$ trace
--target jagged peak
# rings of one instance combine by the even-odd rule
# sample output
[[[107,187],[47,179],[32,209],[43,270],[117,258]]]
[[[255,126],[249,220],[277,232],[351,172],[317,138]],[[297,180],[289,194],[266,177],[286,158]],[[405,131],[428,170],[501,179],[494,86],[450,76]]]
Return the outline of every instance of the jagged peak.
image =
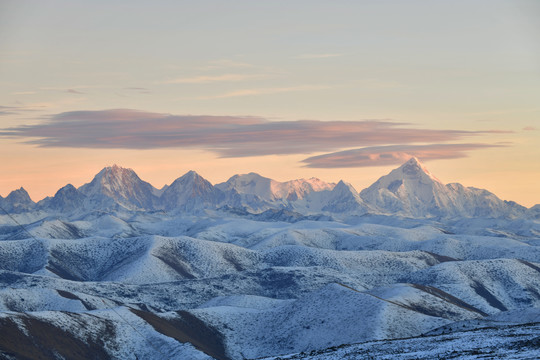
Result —
[[[5,199],[5,200],[10,201],[24,201],[33,202],[28,193],[23,187],[19,187],[21,188],[14,190],[9,193]]]
[[[135,171],[130,168],[125,168],[115,164],[114,165],[103,168],[94,178],[92,182],[109,183],[115,183],[124,184],[135,181],[142,181],[136,173]]]
[[[11,196],[24,195],[28,196],[28,192],[22,186],[18,189],[14,190],[10,192],[6,198],[9,198]]]
[[[120,175],[128,173],[135,173],[134,169],[129,168],[125,168],[116,164],[111,165],[113,166],[108,166],[103,168],[98,174],[105,174]]]

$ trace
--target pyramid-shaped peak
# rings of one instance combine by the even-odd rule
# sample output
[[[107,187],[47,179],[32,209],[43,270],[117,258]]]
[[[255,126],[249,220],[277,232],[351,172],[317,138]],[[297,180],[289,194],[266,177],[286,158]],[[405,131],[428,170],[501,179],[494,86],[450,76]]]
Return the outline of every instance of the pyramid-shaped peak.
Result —
[[[184,175],[196,177],[200,177],[200,176],[197,172],[193,170],[190,170]]]
[[[404,177],[422,177],[426,176],[432,180],[441,183],[441,181],[432,174],[429,171],[421,161],[417,158],[413,156],[411,158],[398,168]]]
[[[423,166],[423,164],[417,157],[413,156],[405,163],[420,165],[418,166]]]
[[[116,204],[129,209],[148,209],[152,208],[155,198],[153,194],[155,190],[150,184],[140,179],[138,175],[131,169],[116,165],[103,168],[93,179],[90,183],[85,184],[77,190],[90,199],[92,206],[100,205],[98,206],[111,206],[111,204]]]
[[[196,172],[191,170],[186,173],[177,179],[171,184],[169,188],[175,188],[189,186],[199,186],[212,187],[211,183]],[[171,191],[173,189],[166,189]]]
[[[195,171],[194,170],[190,170],[179,178],[179,179],[190,180],[194,180],[205,179]]]
[[[402,168],[407,167],[416,167],[424,170],[427,171],[426,168],[422,162],[417,158],[413,156],[408,160],[401,166]]]
[[[333,189],[334,192],[347,191],[354,193],[357,193],[356,189],[349,183],[342,180],[340,180]]]

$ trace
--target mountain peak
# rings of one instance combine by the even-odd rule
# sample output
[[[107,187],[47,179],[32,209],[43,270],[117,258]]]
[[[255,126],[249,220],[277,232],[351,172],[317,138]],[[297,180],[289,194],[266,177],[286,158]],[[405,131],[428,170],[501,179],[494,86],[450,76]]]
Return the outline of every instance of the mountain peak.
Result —
[[[6,198],[6,200],[8,199],[12,199],[23,200],[24,198],[24,201],[29,200],[30,200],[29,194],[27,192],[23,187],[19,187],[21,188],[14,190],[10,192]]]
[[[107,198],[111,199],[125,207],[130,208],[152,208],[155,196],[153,194],[154,188],[148,183],[140,179],[133,169],[128,168],[124,168],[115,164],[104,168],[97,174],[91,182],[80,187],[79,191],[87,197],[94,198],[95,203],[104,204],[108,201]]]
[[[108,166],[102,169],[98,174],[106,174],[118,176],[123,176],[121,175],[132,173],[136,173],[130,168],[125,168],[120,166],[116,164],[111,165],[113,166]]]
[[[419,159],[413,156],[396,170],[405,178],[411,178],[426,177],[434,181],[442,184],[442,182],[432,174],[429,171]]]
[[[189,183],[208,183],[211,187],[211,184],[205,179],[195,171],[191,170],[190,170],[179,178],[175,180],[171,186],[176,185],[173,186],[180,186],[177,184],[184,184],[181,186],[184,186]]]
[[[417,165],[423,166],[423,164],[417,157],[413,156],[411,156],[409,160],[405,163],[415,164],[419,164]]]
[[[199,178],[201,177],[197,172],[193,170],[190,170],[181,177],[183,178]]]
[[[208,181],[194,171],[192,169],[176,180],[164,190],[161,196],[162,202],[166,210],[179,209],[190,210],[202,208],[206,206],[212,206],[216,205],[221,201],[222,193],[217,189]]]
[[[23,187],[12,191],[6,198],[2,198],[2,205],[6,211],[17,212],[21,212],[29,210],[34,208],[35,204],[31,199],[29,195],[25,189]]]
[[[357,198],[358,194],[355,188],[349,183],[342,180],[341,179],[331,191],[337,194],[351,194]]]

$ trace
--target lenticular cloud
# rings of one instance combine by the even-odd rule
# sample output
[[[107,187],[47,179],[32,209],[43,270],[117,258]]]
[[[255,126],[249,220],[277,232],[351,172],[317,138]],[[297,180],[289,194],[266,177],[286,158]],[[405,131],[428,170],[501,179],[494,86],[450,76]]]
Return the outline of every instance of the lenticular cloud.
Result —
[[[302,161],[306,167],[315,168],[335,168],[358,167],[377,166],[394,165],[402,163],[412,157],[416,157],[421,158],[425,161],[440,159],[453,159],[466,157],[468,151],[486,148],[498,147],[502,147],[503,145],[468,143],[466,144],[440,144],[418,145],[400,145],[368,147],[335,152],[307,158]]]
[[[434,142],[446,142],[481,133],[461,130],[436,130],[412,127],[408,124],[385,120],[333,121],[300,120],[292,121],[272,121],[259,117],[234,116],[175,115],[124,109],[65,112],[51,116],[42,123],[4,129],[0,135],[13,138],[25,138],[28,143],[44,147],[149,149],[164,148],[193,148],[213,151],[222,157],[241,157],[280,154],[308,154],[342,150],[353,147],[380,146]],[[322,163],[336,156],[328,153],[327,158],[311,158],[304,160],[312,167],[330,167]],[[339,160],[336,164],[351,166]],[[365,166],[362,162],[356,161],[356,166]]]

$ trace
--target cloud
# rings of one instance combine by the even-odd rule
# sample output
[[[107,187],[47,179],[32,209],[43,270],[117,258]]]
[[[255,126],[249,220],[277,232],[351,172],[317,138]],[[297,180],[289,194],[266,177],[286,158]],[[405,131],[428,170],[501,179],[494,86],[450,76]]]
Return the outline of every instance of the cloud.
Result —
[[[25,112],[39,111],[40,110],[35,107],[29,106],[0,106],[0,116],[13,115]]]
[[[258,66],[251,64],[234,60],[226,59],[222,59],[220,60],[216,60],[210,61],[207,63],[208,65],[200,67],[201,69],[208,70],[213,69],[236,68],[254,68]]]
[[[148,88],[142,87],[126,87],[122,89],[124,90],[128,90],[131,95],[134,92],[141,94],[150,94],[151,92]],[[121,94],[120,94],[116,94],[120,96],[126,96]]]
[[[37,93],[34,91],[20,91],[18,92],[14,92],[11,94],[16,95],[33,95]]]
[[[320,90],[329,88],[329,86],[319,85],[302,85],[298,86],[286,87],[262,88],[247,89],[237,90],[221,94],[210,96],[197,97],[197,99],[203,100],[210,99],[230,98],[235,97],[251,96],[273,94],[291,92],[305,91]]]
[[[165,84],[206,84],[220,82],[236,82],[250,80],[257,80],[267,78],[269,77],[269,75],[263,74],[224,74],[220,75],[209,75],[192,77],[184,78],[180,78],[159,82]]]
[[[68,89],[64,92],[74,94],[84,94],[86,93],[78,90],[72,89]]]
[[[537,128],[532,126],[527,126],[522,129],[525,131],[533,131],[537,130]]]
[[[362,167],[392,165],[397,165],[402,163],[414,156],[426,161],[433,160],[462,158],[467,156],[467,152],[480,149],[498,147],[503,147],[504,145],[481,144],[477,143],[471,143],[467,144],[445,144],[411,145],[376,146],[342,151],[311,157],[302,160],[306,167],[315,168],[339,168]]]
[[[305,54],[294,57],[297,59],[315,59],[328,58],[339,57],[343,56],[343,54],[337,53],[323,53],[319,54]]]
[[[122,149],[191,148],[213,151],[221,157],[243,157],[282,154],[307,154],[338,151],[346,148],[388,145],[454,141],[465,137],[484,134],[480,132],[457,130],[437,130],[412,127],[408,124],[389,121],[368,120],[356,121],[317,121],[313,120],[273,121],[258,117],[186,115],[175,115],[140,111],[128,109],[64,112],[47,118],[43,123],[9,128],[0,131],[0,136],[12,138],[23,138],[28,143],[43,147]],[[372,148],[347,151],[306,159],[307,166],[330,167],[331,160],[340,166],[364,166],[368,163],[359,160],[361,156],[375,153]],[[436,156],[435,148],[411,146],[392,148],[394,153],[405,152],[418,155],[422,148],[425,155]],[[452,148],[454,156],[457,152],[490,146],[477,144],[468,144],[447,148],[446,155]],[[379,154],[384,149],[389,154],[391,148],[379,148]],[[436,149],[443,149],[442,145]]]

